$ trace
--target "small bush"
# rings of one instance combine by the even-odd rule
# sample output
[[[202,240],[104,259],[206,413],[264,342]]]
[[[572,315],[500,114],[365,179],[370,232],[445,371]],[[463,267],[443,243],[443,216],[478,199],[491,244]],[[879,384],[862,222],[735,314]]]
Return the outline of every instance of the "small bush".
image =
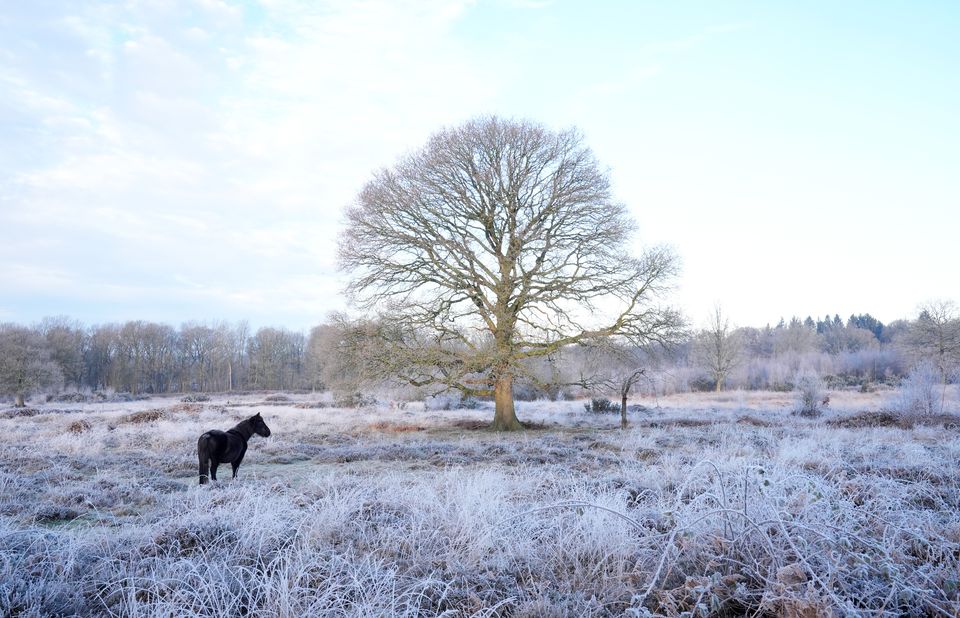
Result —
[[[56,402],[69,403],[84,403],[98,400],[94,396],[85,393],[78,392],[74,393],[66,393],[58,395],[55,399]]]
[[[786,381],[782,382],[776,381],[778,382],[773,382],[770,386],[770,390],[774,392],[790,392],[796,389],[796,385],[792,382]]]
[[[901,383],[899,391],[893,403],[894,409],[905,415],[932,415],[939,411],[941,400],[941,384],[939,372],[932,362],[924,360],[918,363]]]
[[[304,402],[295,404],[293,407],[299,409],[324,409],[330,407],[329,403],[318,401],[316,402]]]
[[[357,392],[350,394],[342,395],[334,402],[334,407],[341,408],[358,408],[372,406],[376,404],[376,398]]]
[[[692,392],[710,392],[716,390],[716,381],[706,377],[698,377],[689,381],[689,387]]]
[[[596,398],[591,400],[584,405],[586,413],[620,413],[620,406],[605,398]]]
[[[288,402],[292,401],[290,397],[280,394],[268,395],[270,396],[265,397],[265,401],[270,402]]]
[[[474,410],[479,408],[481,404],[480,400],[474,397],[469,396],[461,399],[459,404],[459,408],[462,409]]]
[[[461,397],[459,393],[441,393],[428,397],[424,401],[424,406],[426,410],[441,411],[445,411],[455,409],[459,407]]]
[[[192,394],[182,397],[180,401],[186,403],[195,403],[206,402],[210,401],[210,397],[204,394],[196,393],[198,394]]]
[[[824,382],[815,371],[806,371],[798,374],[794,381],[796,393],[795,406],[795,413],[807,417],[817,417],[821,415],[824,407],[828,404],[829,399],[826,395]]]
[[[441,411],[467,409],[470,410],[478,409],[481,405],[480,399],[470,396],[464,397],[458,392],[446,392],[427,397],[424,401],[425,409],[430,410]]]

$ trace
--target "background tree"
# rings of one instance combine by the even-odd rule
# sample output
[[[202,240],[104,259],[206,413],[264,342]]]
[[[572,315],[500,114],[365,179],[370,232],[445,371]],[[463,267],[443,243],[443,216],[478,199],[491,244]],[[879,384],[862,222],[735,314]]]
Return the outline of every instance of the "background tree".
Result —
[[[41,321],[39,329],[44,338],[52,360],[56,363],[67,385],[72,385],[79,391],[83,383],[86,369],[84,358],[89,341],[88,335],[81,323],[63,316],[45,318]]]
[[[699,360],[707,369],[715,383],[715,390],[720,393],[728,376],[740,360],[742,346],[739,338],[730,325],[728,317],[724,314],[720,305],[716,305],[711,315],[706,329],[701,332],[697,340],[696,351]]]
[[[363,393],[363,389],[382,385],[388,378],[388,374],[399,374],[404,370],[400,367],[387,367],[386,361],[400,357],[382,354],[385,342],[397,339],[392,325],[376,319],[351,319],[344,313],[333,313],[326,323],[313,329],[308,343],[309,375],[341,398]]]
[[[172,383],[176,372],[175,356],[178,344],[178,337],[176,331],[168,325],[149,322],[143,324],[139,332],[143,357],[143,378],[145,382],[144,390],[153,393],[159,393],[166,392]]]
[[[905,342],[913,355],[917,360],[927,359],[934,363],[940,376],[942,388],[941,411],[945,401],[947,378],[960,363],[960,318],[956,305],[951,301],[930,301],[922,306],[919,316],[906,333]]]
[[[36,330],[13,324],[0,324],[0,393],[15,396],[15,406],[22,408],[25,404],[25,398],[39,390],[59,385],[62,379],[60,370],[56,363],[51,360],[49,350],[42,334]]]
[[[620,397],[620,406],[621,428],[625,430],[628,426],[627,406],[629,395],[635,391],[639,384],[647,378],[647,373],[654,361],[654,355],[648,350],[610,337],[602,346],[602,353],[606,358],[606,380],[611,390],[615,391]]]
[[[399,374],[411,384],[438,384],[474,395],[495,396],[495,430],[521,429],[513,405],[513,383],[527,359],[545,356],[584,339],[623,333],[644,341],[658,338],[677,323],[677,314],[654,303],[678,269],[673,253],[661,247],[634,258],[626,250],[634,225],[625,207],[612,198],[609,179],[575,129],[554,133],[537,124],[487,117],[436,133],[422,150],[375,174],[347,212],[348,224],[340,239],[340,266],[356,276],[347,291],[365,310],[378,309],[402,331],[383,351],[395,358],[388,366],[406,368]]]
[[[250,383],[255,389],[275,389],[298,388],[302,385],[303,361],[305,342],[304,334],[279,328],[266,327],[260,328],[248,342],[248,353],[250,365]]]
[[[113,324],[95,326],[90,332],[89,343],[84,355],[88,385],[93,389],[103,389],[113,386],[114,365],[116,358],[119,326]]]

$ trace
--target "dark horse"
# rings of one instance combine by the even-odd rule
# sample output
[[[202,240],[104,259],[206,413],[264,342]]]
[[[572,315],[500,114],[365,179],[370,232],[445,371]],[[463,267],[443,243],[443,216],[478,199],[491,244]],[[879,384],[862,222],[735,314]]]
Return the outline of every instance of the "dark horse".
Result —
[[[211,477],[215,482],[218,465],[222,463],[230,463],[232,467],[233,478],[236,478],[238,468],[247,450],[247,442],[254,433],[266,437],[270,436],[271,432],[259,413],[245,420],[228,431],[210,430],[201,435],[198,441],[198,448],[200,484],[205,484]]]

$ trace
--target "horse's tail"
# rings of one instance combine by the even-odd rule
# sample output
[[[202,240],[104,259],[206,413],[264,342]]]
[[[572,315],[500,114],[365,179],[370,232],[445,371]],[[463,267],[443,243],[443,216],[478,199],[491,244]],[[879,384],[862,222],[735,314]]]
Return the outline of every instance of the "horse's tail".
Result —
[[[199,475],[199,484],[206,484],[209,479],[210,445],[210,438],[209,434],[205,433],[200,436],[198,443]]]

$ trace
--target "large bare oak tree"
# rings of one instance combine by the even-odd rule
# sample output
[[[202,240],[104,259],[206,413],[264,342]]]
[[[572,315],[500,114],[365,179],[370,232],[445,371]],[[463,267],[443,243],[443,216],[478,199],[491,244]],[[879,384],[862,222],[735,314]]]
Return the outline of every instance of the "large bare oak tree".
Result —
[[[469,394],[495,397],[495,430],[520,429],[512,397],[514,378],[525,375],[525,362],[582,341],[620,334],[642,343],[657,339],[678,325],[678,314],[658,303],[677,272],[677,258],[666,248],[653,248],[636,257],[627,252],[635,225],[624,205],[612,198],[610,180],[576,129],[554,132],[536,124],[486,116],[436,133],[421,150],[376,173],[347,212],[348,224],[340,239],[340,266],[355,276],[347,291],[362,309],[379,311],[381,344],[367,348],[384,369],[415,385],[437,384]]]

